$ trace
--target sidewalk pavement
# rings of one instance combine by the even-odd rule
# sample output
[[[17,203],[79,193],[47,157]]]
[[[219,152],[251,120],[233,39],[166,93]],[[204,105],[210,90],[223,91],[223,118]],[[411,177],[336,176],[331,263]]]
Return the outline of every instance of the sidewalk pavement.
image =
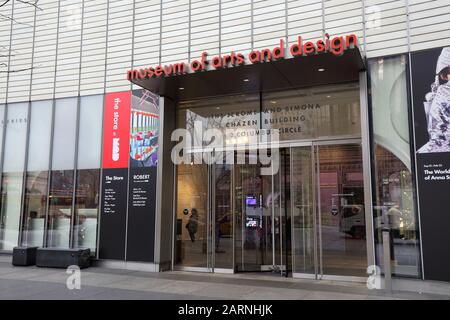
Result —
[[[285,300],[298,299],[312,300],[323,299],[358,300],[375,299],[450,299],[448,296],[399,292],[390,295],[382,290],[368,290],[365,284],[361,283],[304,280],[288,278],[283,278],[274,275],[252,274],[243,274],[227,275],[185,272],[173,272],[155,273],[94,267],[81,270],[81,289],[68,290],[66,286],[66,281],[69,276],[64,269],[39,268],[34,266],[26,267],[14,267],[3,258],[0,262],[0,299],[5,300],[16,299],[37,300],[67,300],[92,299],[104,300],[127,299],[145,300],[149,299],[162,300],[178,300],[225,299],[229,300],[264,299],[270,300],[279,299]]]

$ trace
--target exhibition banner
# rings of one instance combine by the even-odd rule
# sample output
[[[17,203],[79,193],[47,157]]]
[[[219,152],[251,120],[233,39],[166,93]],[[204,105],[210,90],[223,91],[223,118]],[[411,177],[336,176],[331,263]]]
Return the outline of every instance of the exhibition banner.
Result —
[[[450,251],[448,247],[450,240],[450,216],[445,202],[450,194],[450,57],[450,47],[414,52],[411,57],[414,125],[418,192],[419,201],[424,273],[424,279],[429,280],[450,281]]]

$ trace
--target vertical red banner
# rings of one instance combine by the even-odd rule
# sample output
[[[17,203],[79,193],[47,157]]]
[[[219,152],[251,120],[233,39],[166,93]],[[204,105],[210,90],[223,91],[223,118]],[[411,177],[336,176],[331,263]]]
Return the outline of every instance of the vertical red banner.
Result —
[[[126,92],[107,93],[105,99],[103,145],[103,168],[128,168],[130,143],[129,136],[130,129],[131,91]]]

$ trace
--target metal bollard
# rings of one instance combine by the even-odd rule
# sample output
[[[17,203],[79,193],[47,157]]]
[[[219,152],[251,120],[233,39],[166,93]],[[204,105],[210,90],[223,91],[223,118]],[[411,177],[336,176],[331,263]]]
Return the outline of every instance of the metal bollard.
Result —
[[[383,247],[384,269],[384,277],[385,281],[384,284],[384,288],[387,292],[392,293],[392,277],[391,262],[390,241],[390,231],[388,228],[384,228],[382,232],[383,243]]]

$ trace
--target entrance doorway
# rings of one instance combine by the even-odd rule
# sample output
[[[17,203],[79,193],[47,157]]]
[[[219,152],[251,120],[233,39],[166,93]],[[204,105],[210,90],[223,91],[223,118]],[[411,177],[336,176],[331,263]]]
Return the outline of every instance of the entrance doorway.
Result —
[[[364,200],[364,184],[361,143],[357,141],[327,142],[315,143],[310,146],[303,146],[291,148],[291,181],[290,186],[292,216],[293,270],[294,276],[321,279],[334,276],[357,277],[365,277],[367,262],[366,222]]]
[[[272,174],[262,174],[262,166],[251,160],[253,153],[245,153],[245,161],[233,164],[191,164],[178,166],[175,260],[175,267],[187,270],[214,272],[269,272],[285,276],[289,275],[319,279],[331,276],[364,277],[367,265],[367,256],[362,158],[361,144],[359,140],[315,142],[279,148],[279,168]]]

